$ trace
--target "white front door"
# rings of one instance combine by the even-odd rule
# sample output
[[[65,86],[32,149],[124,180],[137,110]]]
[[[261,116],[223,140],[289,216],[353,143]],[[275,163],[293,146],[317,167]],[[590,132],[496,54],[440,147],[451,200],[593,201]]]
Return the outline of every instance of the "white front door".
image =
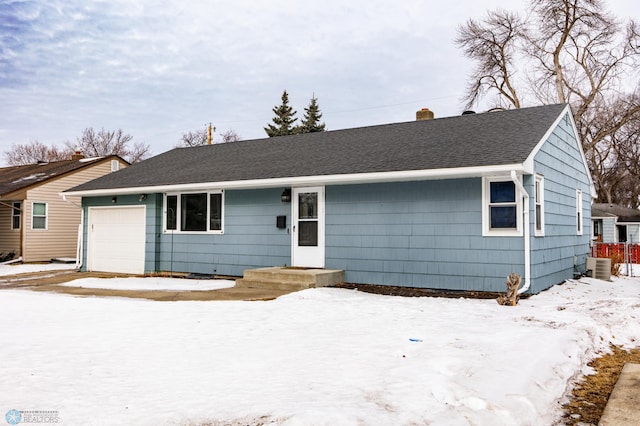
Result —
[[[308,267],[323,268],[325,260],[325,237],[324,233],[325,227],[325,220],[324,216],[325,212],[324,187],[308,187],[306,188],[293,188],[292,193],[292,266],[299,267]]]

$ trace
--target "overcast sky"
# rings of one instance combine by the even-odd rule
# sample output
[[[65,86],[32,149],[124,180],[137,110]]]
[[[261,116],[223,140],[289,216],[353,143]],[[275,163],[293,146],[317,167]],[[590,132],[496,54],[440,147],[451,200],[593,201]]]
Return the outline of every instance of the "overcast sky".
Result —
[[[461,96],[472,65],[453,44],[457,27],[471,17],[480,18],[490,9],[498,7],[521,10],[526,2],[509,0],[439,2],[422,0],[312,1],[274,0],[194,1],[185,0],[0,0],[0,165],[4,165],[4,153],[14,145],[36,140],[52,145],[74,140],[87,127],[124,130],[158,154],[175,146],[185,131],[202,129],[211,121],[219,134],[233,128],[244,140],[267,137],[263,129],[270,122],[284,88],[299,118],[315,93],[328,130],[414,120],[416,110],[427,106],[439,117],[457,115],[462,111]],[[607,0],[608,7],[619,17],[640,19],[638,0]]]

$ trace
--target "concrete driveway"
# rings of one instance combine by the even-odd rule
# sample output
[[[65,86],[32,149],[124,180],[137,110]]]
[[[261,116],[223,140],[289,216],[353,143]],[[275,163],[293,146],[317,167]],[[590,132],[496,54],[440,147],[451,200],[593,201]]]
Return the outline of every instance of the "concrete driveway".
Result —
[[[81,296],[123,297],[145,299],[160,301],[188,301],[243,300],[249,301],[270,300],[291,292],[290,290],[279,290],[256,288],[241,288],[235,287],[223,289],[200,291],[161,291],[97,289],[64,286],[59,285],[73,280],[85,278],[107,278],[126,277],[131,275],[90,272],[80,272],[73,270],[52,271],[22,274],[0,277],[0,289],[21,289],[62,293]]]

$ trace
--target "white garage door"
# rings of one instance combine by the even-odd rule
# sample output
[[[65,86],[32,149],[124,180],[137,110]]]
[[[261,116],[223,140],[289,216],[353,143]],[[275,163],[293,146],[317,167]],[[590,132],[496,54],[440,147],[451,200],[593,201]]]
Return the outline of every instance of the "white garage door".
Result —
[[[144,274],[145,248],[145,217],[146,211],[144,206],[127,207],[89,208],[88,237],[88,270],[93,271]]]

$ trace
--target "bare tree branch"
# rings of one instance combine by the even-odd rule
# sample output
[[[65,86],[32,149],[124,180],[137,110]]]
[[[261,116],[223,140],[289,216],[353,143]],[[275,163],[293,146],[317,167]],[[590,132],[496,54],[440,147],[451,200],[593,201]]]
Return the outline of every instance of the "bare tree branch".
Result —
[[[31,164],[35,164],[39,162],[47,162],[58,161],[71,158],[54,146],[49,147],[36,140],[33,140],[26,144],[13,145],[10,150],[5,152],[5,161],[11,166]]]
[[[466,108],[470,108],[486,93],[495,89],[512,107],[519,108],[521,103],[513,81],[515,53],[518,48],[517,44],[525,35],[525,27],[523,22],[517,14],[501,10],[488,12],[486,19],[480,22],[471,19],[464,25],[458,28],[458,35],[455,40],[456,44],[462,48],[466,56],[478,63],[470,78],[464,99]]]
[[[84,129],[81,136],[77,138],[75,144],[68,141],[65,144],[65,151],[69,154],[77,150],[81,151],[86,157],[99,157],[111,155],[117,155],[132,163],[138,162],[150,156],[150,147],[145,144],[137,142],[130,146],[133,136],[125,133],[120,129],[113,131],[108,131],[103,128],[96,132],[92,127]]]
[[[532,93],[537,100],[546,103],[570,103],[578,131],[601,201],[616,202],[634,171],[622,167],[624,155],[617,145],[628,139],[630,134],[627,126],[640,115],[639,77],[640,61],[640,32],[634,20],[623,26],[605,10],[602,0],[530,0],[530,14],[525,23],[509,12],[499,11],[491,12],[482,24],[471,20],[458,30],[457,44],[462,47],[466,56],[474,60],[477,66],[469,81],[465,98],[466,108],[491,92],[499,98],[492,102],[518,107],[531,100],[522,98],[522,94]],[[516,60],[531,62],[526,79],[515,81]],[[528,83],[526,87],[519,85],[522,80]],[[636,87],[628,87],[631,81]]]

